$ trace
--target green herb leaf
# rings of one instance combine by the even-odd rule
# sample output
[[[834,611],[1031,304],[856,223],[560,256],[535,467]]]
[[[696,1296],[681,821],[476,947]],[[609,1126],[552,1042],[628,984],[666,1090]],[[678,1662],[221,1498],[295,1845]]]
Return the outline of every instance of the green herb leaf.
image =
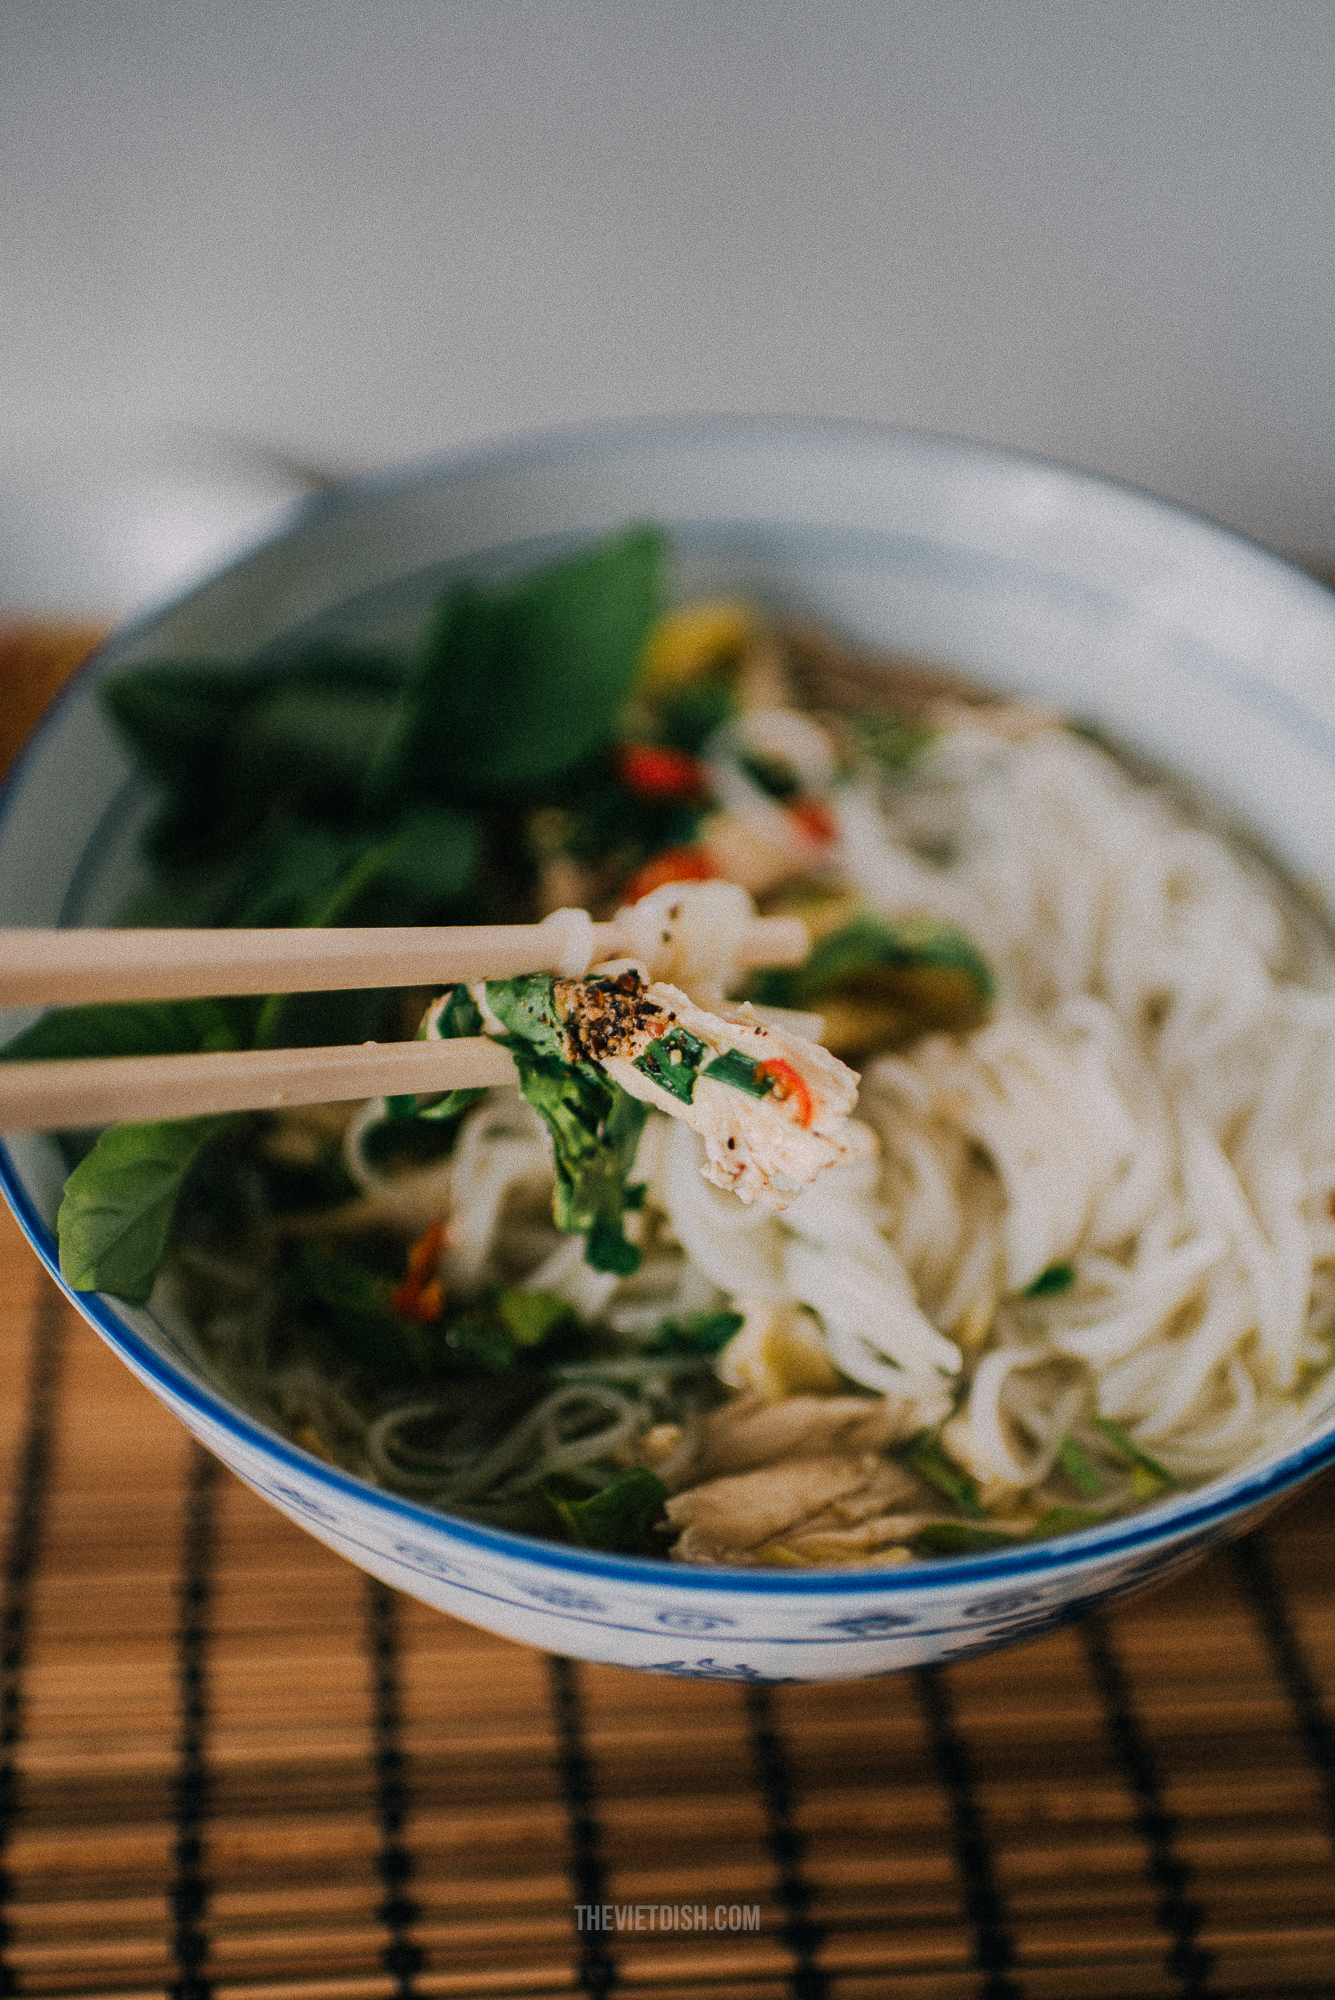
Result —
[[[608,738],[633,681],[646,634],[659,607],[665,542],[658,530],[636,527],[497,591],[463,583],[451,591],[431,622],[371,776],[368,797],[378,807],[405,797],[477,797],[526,786],[571,768]]]
[[[618,1476],[591,1497],[581,1498],[575,1482],[552,1474],[542,1484],[543,1493],[574,1540],[584,1546],[608,1552],[633,1553],[641,1549],[669,1494],[666,1485],[658,1476],[645,1468],[634,1468]]]
[[[467,984],[456,984],[448,991],[443,1004],[435,1014],[428,1013],[418,1031],[418,1039],[436,1038],[444,1040],[473,1037],[483,1033],[484,1024],[483,1017]]]
[[[976,1480],[947,1453],[936,1431],[924,1430],[909,1441],[898,1453],[902,1463],[956,1504],[962,1512],[976,1519],[982,1518],[984,1512]]]
[[[115,1126],[104,1133],[67,1181],[57,1222],[62,1275],[75,1290],[104,1290],[134,1304],[145,1302],[152,1291],[184,1180],[205,1146],[238,1120],[227,1116]]]
[[[516,1356],[515,1345],[507,1329],[477,1315],[469,1315],[448,1325],[444,1335],[446,1346],[461,1359],[481,1366],[492,1372],[501,1372],[513,1368]]]
[[[1071,1506],[1057,1506],[1046,1511],[1028,1533],[1027,1539],[1039,1540],[1080,1531],[1099,1524],[1105,1517],[1097,1511]]]
[[[522,1000],[503,1014],[492,991],[504,982],[488,982],[488,1001],[504,1021],[531,1026],[537,1046],[516,1032],[507,1037],[524,1096],[544,1120],[552,1136],[556,1171],[553,1212],[558,1229],[586,1235],[585,1259],[593,1268],[627,1276],[639,1267],[640,1253],[624,1236],[624,1215],[638,1204],[628,1180],[648,1110],[589,1064],[567,1066],[542,1053],[552,1030],[540,1007],[528,1011]]]
[[[317,1328],[322,1339],[342,1359],[382,1380],[406,1380],[420,1374],[439,1341],[439,1330],[410,1321],[393,1310],[394,1277],[348,1250],[331,1250],[300,1239],[288,1246],[277,1285],[281,1302],[306,1325]]]
[[[757,1098],[765,1098],[774,1088],[774,1078],[765,1073],[755,1059],[739,1051],[729,1050],[718,1056],[700,1072],[704,1077],[740,1089]]]
[[[233,1012],[216,1000],[122,1003],[72,1007],[49,1012],[0,1050],[0,1060],[43,1060],[111,1056],[162,1055],[234,1049],[240,1045],[239,1024]]]
[[[1018,1538],[1010,1533],[957,1522],[941,1522],[926,1525],[911,1539],[910,1546],[916,1555],[925,1557],[988,1553],[1018,1546]]]
[[[1136,1444],[1124,1429],[1112,1420],[1096,1415],[1093,1419],[1094,1425],[1124,1461],[1144,1476],[1137,1492],[1133,1471],[1133,1495],[1139,1499],[1155,1497],[1161,1491],[1176,1487],[1178,1482],[1173,1474]]]
[[[731,1310],[696,1312],[680,1318],[665,1318],[659,1322],[649,1352],[677,1355],[710,1356],[717,1354],[741,1328],[744,1322],[742,1313]]]
[[[874,1040],[901,1039],[930,1030],[965,1032],[982,1024],[995,996],[995,983],[986,961],[963,931],[935,919],[911,916],[894,922],[866,912],[817,941],[805,963],[792,970],[773,969],[760,976],[753,996],[764,1004],[832,1012],[836,1002],[866,1018],[866,1036]]]
[[[522,1349],[535,1348],[554,1332],[574,1319],[574,1310],[566,1300],[551,1292],[503,1288],[496,1299],[496,1309],[516,1346]]]
[[[923,722],[905,717],[890,715],[866,715],[855,720],[853,727],[859,748],[887,771],[897,773],[906,770],[935,738],[936,732]]]
[[[517,1040],[538,1055],[563,1066],[567,1063],[567,1043],[554,1001],[554,979],[548,975],[530,975],[509,980],[493,980],[485,983],[486,999],[491,1010]]]
[[[649,1044],[638,1058],[633,1059],[633,1065],[652,1081],[684,1103],[692,1102],[700,1061],[706,1052],[706,1045],[683,1028],[674,1028]]]
[[[1101,1492],[1102,1482],[1099,1475],[1080,1444],[1074,1437],[1068,1434],[1062,1438],[1057,1454],[1057,1463],[1081,1493],[1088,1497]]]
[[[1022,1296],[1026,1298],[1040,1298],[1060,1295],[1072,1289],[1076,1281],[1076,1271],[1074,1265],[1068,1261],[1050,1263],[1023,1291]]]

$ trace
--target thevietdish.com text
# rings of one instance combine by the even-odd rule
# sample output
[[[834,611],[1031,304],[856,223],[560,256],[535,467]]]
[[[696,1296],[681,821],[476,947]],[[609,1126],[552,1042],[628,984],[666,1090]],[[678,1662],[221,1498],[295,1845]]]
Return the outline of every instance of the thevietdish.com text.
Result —
[[[575,1905],[576,1926],[580,1932],[758,1932],[760,1928],[760,1905],[718,1904],[711,1906],[705,1904],[607,1903]]]

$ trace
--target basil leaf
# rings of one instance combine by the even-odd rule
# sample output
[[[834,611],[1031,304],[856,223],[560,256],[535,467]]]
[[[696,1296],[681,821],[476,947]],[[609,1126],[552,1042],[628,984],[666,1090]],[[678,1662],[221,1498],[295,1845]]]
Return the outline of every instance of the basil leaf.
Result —
[[[392,825],[390,847],[383,870],[386,879],[427,906],[449,904],[462,894],[474,875],[480,851],[480,833],[473,815],[445,805],[415,805],[397,819]]]
[[[552,1474],[542,1482],[543,1493],[575,1541],[585,1546],[608,1552],[633,1553],[641,1549],[655,1520],[660,1516],[669,1493],[664,1482],[647,1468],[634,1468],[613,1479],[604,1489],[586,1498],[578,1497],[573,1481]]]
[[[92,1057],[173,1054],[236,1049],[242,1041],[233,1012],[216,1000],[200,1000],[102,1004],[67,1008],[48,1013],[0,1049],[0,1060],[47,1060]]]
[[[554,1000],[554,980],[550,975],[535,974],[512,979],[485,981],[487,1004],[515,1039],[550,1062],[565,1067],[568,1061],[566,1040]]]
[[[75,1290],[104,1290],[137,1305],[150,1296],[185,1179],[205,1145],[238,1121],[230,1116],[115,1126],[105,1132],[67,1181],[57,1223],[62,1275]]]
[[[468,582],[452,589],[431,622],[370,777],[368,796],[375,807],[407,797],[481,796],[530,784],[567,770],[607,738],[630,689],[648,630],[659,607],[665,542],[659,531],[639,526],[501,589],[488,591]]]

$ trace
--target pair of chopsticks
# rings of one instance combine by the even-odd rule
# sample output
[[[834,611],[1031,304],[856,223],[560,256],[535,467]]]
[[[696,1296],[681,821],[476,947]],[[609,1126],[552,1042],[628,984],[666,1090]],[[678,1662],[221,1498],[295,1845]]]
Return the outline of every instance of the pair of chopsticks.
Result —
[[[589,964],[636,954],[633,939],[615,923],[594,924],[584,912],[561,912],[537,925],[355,929],[211,930],[0,930],[0,1007],[32,1007],[393,987],[431,987],[542,972],[580,976]],[[414,1095],[513,1082],[517,1075],[508,1051],[485,1036],[453,1040],[0,1063],[0,1131],[76,1128],[396,1095]],[[805,925],[793,919],[754,919],[738,941],[735,960],[742,966],[797,964],[809,949]]]

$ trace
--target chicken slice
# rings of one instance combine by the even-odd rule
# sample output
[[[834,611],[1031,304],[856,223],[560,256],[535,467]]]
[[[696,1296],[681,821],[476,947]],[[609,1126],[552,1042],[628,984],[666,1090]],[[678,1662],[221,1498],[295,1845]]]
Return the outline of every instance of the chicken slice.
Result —
[[[848,1158],[860,1138],[848,1129],[859,1085],[856,1073],[815,1043],[757,1018],[744,1003],[727,1019],[698,1007],[680,988],[664,983],[646,984],[637,966],[583,980],[556,979],[552,994],[569,1061],[595,1062],[631,1096],[689,1125],[705,1140],[704,1178],[746,1202],[781,1210],[826,1167]]]

